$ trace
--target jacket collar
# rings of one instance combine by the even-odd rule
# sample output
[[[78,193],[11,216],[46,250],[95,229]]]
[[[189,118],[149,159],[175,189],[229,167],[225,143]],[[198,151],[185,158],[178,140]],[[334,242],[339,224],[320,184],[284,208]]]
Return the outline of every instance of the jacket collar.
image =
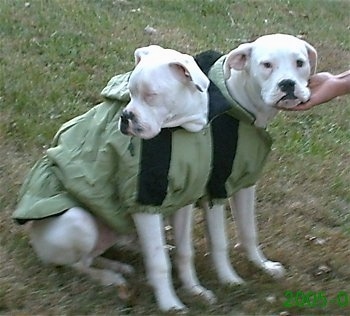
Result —
[[[217,60],[211,68],[208,75],[210,79],[217,87],[226,101],[225,102],[227,107],[229,106],[227,113],[239,120],[243,121],[249,124],[254,124],[255,120],[255,116],[240,105],[237,101],[233,99],[231,95],[230,95],[226,86],[226,82],[224,78],[223,69],[223,64],[226,58],[226,55],[223,56]]]

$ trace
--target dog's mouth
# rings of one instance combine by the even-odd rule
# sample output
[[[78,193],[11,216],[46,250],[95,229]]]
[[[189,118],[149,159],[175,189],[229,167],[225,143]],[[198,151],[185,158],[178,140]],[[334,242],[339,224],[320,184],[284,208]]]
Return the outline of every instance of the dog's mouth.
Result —
[[[137,124],[126,124],[121,121],[120,124],[120,130],[122,134],[129,136],[135,136],[142,137],[144,130],[142,127]]]
[[[302,103],[300,99],[292,92],[288,92],[290,93],[287,93],[282,97],[278,100],[275,106],[277,108],[291,108],[296,106]]]
[[[294,93],[290,92],[288,93],[281,98],[278,102],[286,100],[293,100],[297,99],[297,98]]]
[[[127,136],[138,137],[144,139],[149,139],[154,137],[159,134],[160,130],[156,131],[149,128],[148,127],[143,125],[133,116],[132,119],[128,118],[127,119],[125,116],[120,118],[119,123],[119,129],[121,133]]]

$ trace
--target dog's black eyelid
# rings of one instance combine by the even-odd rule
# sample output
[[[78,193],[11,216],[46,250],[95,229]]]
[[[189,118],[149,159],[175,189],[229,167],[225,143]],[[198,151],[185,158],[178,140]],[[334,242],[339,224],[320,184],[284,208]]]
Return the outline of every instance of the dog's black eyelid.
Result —
[[[263,65],[265,68],[272,68],[272,64],[269,62],[264,62]]]
[[[296,63],[297,67],[302,67],[304,65],[304,61],[300,60],[297,60]]]

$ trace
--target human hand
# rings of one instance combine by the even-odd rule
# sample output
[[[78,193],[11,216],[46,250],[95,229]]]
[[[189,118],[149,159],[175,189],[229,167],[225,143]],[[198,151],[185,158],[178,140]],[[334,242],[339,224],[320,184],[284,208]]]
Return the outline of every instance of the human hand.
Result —
[[[335,89],[333,89],[336,80],[335,76],[328,72],[322,72],[314,75],[310,77],[309,84],[308,86],[311,92],[311,95],[309,101],[300,104],[292,108],[280,108],[280,109],[292,111],[300,111],[307,110],[313,107],[313,106],[321,104],[329,101],[337,96]]]

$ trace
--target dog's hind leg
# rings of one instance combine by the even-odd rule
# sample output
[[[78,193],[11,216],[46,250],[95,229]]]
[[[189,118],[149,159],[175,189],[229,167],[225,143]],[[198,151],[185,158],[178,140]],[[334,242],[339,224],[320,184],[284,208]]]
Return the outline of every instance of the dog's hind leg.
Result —
[[[90,266],[89,263],[84,260],[82,260],[72,265],[72,267],[81,273],[86,274],[98,282],[102,285],[106,286],[113,285],[122,286],[126,286],[127,283],[121,273],[117,273],[113,271],[107,269],[103,269],[95,268]]]
[[[232,212],[235,219],[239,242],[247,253],[249,260],[272,276],[278,278],[284,275],[285,271],[282,265],[278,262],[271,261],[266,258],[262,252],[258,244],[257,227],[255,217],[255,186],[253,186],[248,188],[242,189],[235,194],[233,199],[230,197],[230,203]]]
[[[176,247],[176,263],[179,276],[185,289],[193,295],[197,295],[202,297],[210,303],[216,303],[216,298],[212,291],[208,290],[199,284],[194,265],[192,234],[193,216],[193,205],[189,205],[178,210],[173,217],[174,235]]]
[[[130,274],[134,273],[134,268],[131,266],[127,264],[114,260],[113,260],[99,256],[99,257],[94,258],[93,262],[93,266],[96,267],[104,269],[113,270],[111,271],[118,272],[124,274]]]
[[[99,228],[95,219],[90,213],[79,207],[73,207],[61,215],[40,220],[33,221],[30,234],[31,238],[31,243],[38,256],[43,262],[58,265],[66,265],[71,266],[80,272],[87,274],[92,278],[105,285],[114,284],[118,285],[126,283],[121,275],[105,269],[98,269],[90,267],[94,257],[93,252],[96,247],[99,240]]]
[[[82,208],[77,207],[73,207],[61,215],[33,221],[30,233],[32,246],[41,260],[46,263],[50,263],[58,265],[70,265],[79,261],[93,251],[98,239],[98,228],[92,216]]]
[[[143,252],[148,281],[154,290],[156,299],[159,307],[162,311],[169,311],[174,310],[179,311],[186,310],[186,308],[178,298],[173,287],[171,272],[171,266],[168,252],[166,248],[164,229],[164,223],[161,214],[134,213],[133,217]]]
[[[229,256],[228,241],[226,231],[226,220],[225,209],[224,205],[215,205],[209,209],[208,203],[204,203],[203,207],[206,215],[206,219],[209,241],[209,245],[214,266],[218,275],[219,279],[221,283],[232,284],[240,284],[244,283],[243,279],[238,276],[238,275],[232,267]]]

